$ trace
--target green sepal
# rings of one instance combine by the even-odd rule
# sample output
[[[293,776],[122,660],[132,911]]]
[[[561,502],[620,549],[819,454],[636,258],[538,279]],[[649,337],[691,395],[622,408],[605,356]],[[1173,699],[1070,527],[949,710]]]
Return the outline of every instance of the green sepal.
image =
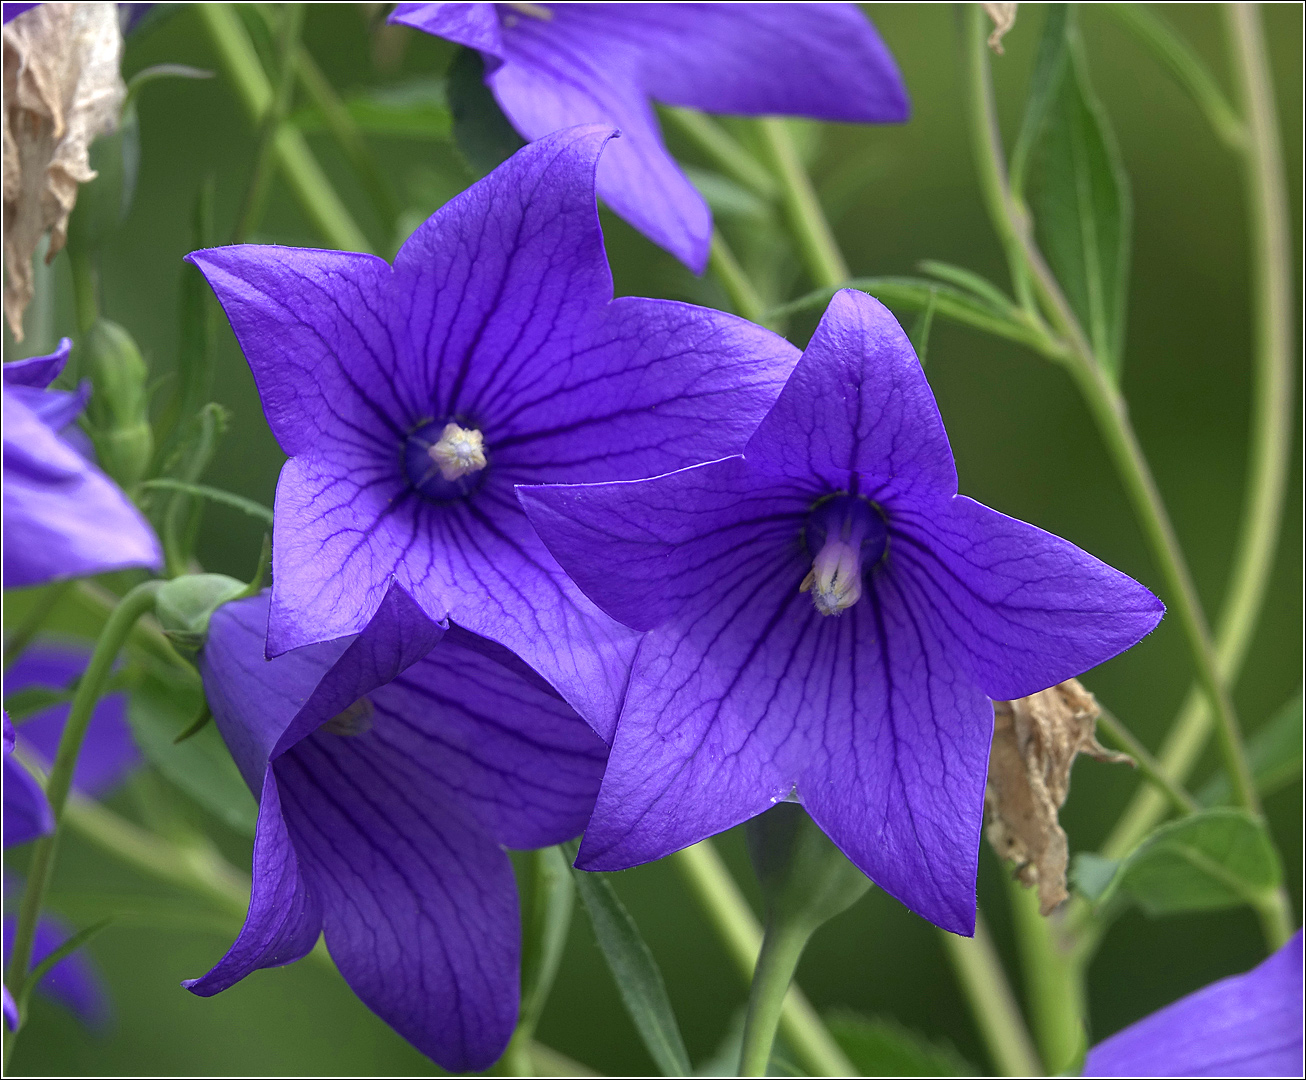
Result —
[[[155,612],[165,634],[179,651],[194,656],[204,644],[211,615],[220,606],[241,596],[246,590],[246,583],[222,574],[203,573],[178,577],[163,584],[158,591]]]

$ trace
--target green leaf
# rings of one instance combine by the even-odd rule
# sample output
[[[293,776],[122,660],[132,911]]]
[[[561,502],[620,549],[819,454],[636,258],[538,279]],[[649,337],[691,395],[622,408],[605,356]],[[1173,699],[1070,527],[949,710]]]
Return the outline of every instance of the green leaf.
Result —
[[[867,1018],[850,1011],[838,1010],[825,1017],[831,1034],[863,1076],[974,1076],[978,1072],[949,1045],[934,1043],[889,1018]]]
[[[918,265],[922,271],[932,276],[951,283],[970,292],[996,310],[1012,315],[1018,310],[1015,302],[997,287],[980,275],[961,267],[935,260],[923,260]]]
[[[485,86],[483,60],[475,50],[463,47],[456,55],[448,72],[447,91],[454,139],[470,169],[478,177],[485,176],[525,144],[502,112],[489,89]]]
[[[200,708],[199,694],[183,692],[151,677],[130,695],[128,719],[138,745],[147,758],[166,779],[235,830],[252,838],[257,818],[257,805],[228,752],[215,725],[208,725],[180,743],[174,741],[194,720]]]
[[[688,1055],[656,962],[633,921],[604,875],[573,869],[575,884],[594,931],[596,939],[613,976],[624,1005],[652,1058],[665,1076],[688,1076],[691,1071]]]
[[[365,134],[377,136],[441,141],[449,139],[453,130],[453,120],[444,79],[423,76],[397,85],[369,89],[346,97],[342,103],[357,128]],[[322,109],[310,107],[295,112],[289,120],[305,132],[315,132],[328,129]]]
[[[271,509],[245,497],[210,486],[161,477],[141,482],[140,488],[157,488],[174,491],[202,498],[234,508],[269,525],[273,524],[273,513]]]
[[[1257,792],[1263,796],[1274,793],[1300,775],[1303,767],[1303,698],[1301,692],[1287,704],[1247,742],[1247,752]],[[1210,806],[1231,802],[1232,795],[1228,777],[1221,771],[1197,794],[1198,802]]]
[[[932,327],[933,319],[937,305],[937,290],[931,290],[927,304],[920,314],[909,336],[919,362],[923,369],[927,361],[929,337]]]
[[[1111,887],[1152,915],[1219,909],[1261,902],[1282,882],[1279,859],[1264,824],[1241,809],[1218,808],[1201,812],[1159,827],[1124,861]]]
[[[1112,882],[1121,864],[1120,860],[1107,858],[1090,852],[1081,852],[1074,856],[1069,876],[1072,885],[1083,897],[1091,902],[1095,902],[1103,896]]]
[[[717,172],[707,169],[686,165],[682,169],[693,185],[703,197],[715,215],[722,217],[765,222],[771,215],[771,208],[767,202],[743,185]]]
[[[1011,165],[1012,192],[1027,203],[1033,217],[1039,245],[1100,362],[1113,378],[1118,378],[1123,350],[1132,210],[1128,181],[1108,120],[1089,83],[1085,56],[1075,16],[1061,4],[1049,8],[1026,112]]]
[[[48,954],[36,965],[32,968],[27,978],[23,983],[16,1004],[20,1017],[20,1025],[26,1017],[27,1003],[32,991],[51,970],[57,964],[88,943],[114,921],[114,916],[108,916],[74,934]]]
[[[853,278],[837,287],[818,290],[771,310],[765,317],[768,323],[802,312],[823,308],[839,288],[855,288],[871,294],[892,309],[923,311],[933,303],[935,315],[1024,345],[1046,356],[1051,345],[1038,329],[1023,321],[1018,314],[1010,314],[961,289],[929,279],[905,277]]]
[[[575,892],[567,859],[557,846],[534,851],[526,855],[527,871],[522,875],[525,900],[522,917],[523,943],[521,970],[522,993],[517,1030],[533,1033],[554,982],[572,921]]]

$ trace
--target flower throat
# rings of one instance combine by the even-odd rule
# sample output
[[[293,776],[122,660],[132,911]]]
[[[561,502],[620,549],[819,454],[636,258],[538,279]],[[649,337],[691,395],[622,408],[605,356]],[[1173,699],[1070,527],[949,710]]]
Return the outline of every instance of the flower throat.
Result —
[[[437,501],[453,500],[470,494],[479,484],[487,464],[482,433],[476,428],[464,427],[456,422],[450,421],[445,423],[433,422],[422,425],[408,435],[404,448],[404,467],[408,480],[427,497]]]
[[[817,504],[809,517],[806,533],[808,549],[816,552],[811,569],[800,585],[800,592],[810,592],[816,610],[823,615],[837,615],[855,605],[862,596],[864,575],[883,558],[887,544],[887,531],[885,521],[878,507],[865,498],[852,495],[840,495]]]

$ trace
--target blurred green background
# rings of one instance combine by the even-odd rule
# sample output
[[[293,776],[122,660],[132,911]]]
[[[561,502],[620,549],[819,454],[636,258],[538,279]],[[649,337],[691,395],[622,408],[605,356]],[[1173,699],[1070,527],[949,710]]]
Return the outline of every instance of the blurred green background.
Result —
[[[1124,384],[1134,420],[1183,541],[1208,612],[1219,610],[1242,498],[1249,401],[1248,244],[1237,164],[1217,143],[1186,96],[1110,16],[1089,6],[1082,17],[1095,86],[1111,117],[1132,182],[1135,218]],[[359,1004],[336,974],[310,961],[255,975],[211,1001],[192,997],[178,983],[205,971],[226,949],[232,934],[125,925],[106,931],[90,948],[111,990],[116,1018],[107,1032],[90,1034],[57,1007],[38,1001],[11,1066],[14,1074],[388,1074],[438,1071]],[[955,15],[949,5],[868,5],[902,69],[914,103],[911,122],[902,127],[824,127],[813,165],[849,263],[857,274],[911,274],[920,259],[937,258],[976,270],[1007,287],[1001,254],[979,201],[963,120]],[[936,322],[927,367],[956,453],[964,493],[1070,539],[1158,590],[1161,583],[1087,414],[1065,376],[1021,349]],[[230,86],[221,78],[149,86],[139,100],[143,158],[131,215],[103,254],[103,310],[135,335],[157,376],[166,379],[176,356],[178,282],[196,193],[208,176],[216,180],[218,236],[229,236],[251,167],[255,140]],[[876,890],[818,933],[801,966],[799,980],[817,1005],[891,1017],[953,1047],[984,1071],[991,1067],[932,927]],[[1115,925],[1089,975],[1094,1041],[1215,977],[1250,968],[1262,955],[1258,925],[1246,910],[1152,921],[1134,910]],[[652,865],[616,875],[615,883],[661,964],[692,1056],[709,1056],[745,1000],[746,988],[671,867]],[[539,1038],[603,1073],[641,1074],[653,1068],[620,1005],[584,918],[578,915]],[[1301,674],[1301,481],[1298,445],[1277,565],[1265,613],[1235,698],[1252,732],[1298,690]],[[340,92],[443,73],[452,51],[443,43],[406,30],[375,37],[376,5],[310,5],[305,36],[317,60]],[[1168,623],[1136,649],[1086,676],[1085,684],[1154,747],[1187,691],[1191,671],[1177,627]],[[233,411],[233,425],[206,480],[271,505],[282,456],[266,427],[248,370],[224,321],[219,329],[216,398]],[[1264,14],[1276,82],[1293,220],[1294,265],[1300,262],[1301,7],[1270,4]],[[726,306],[724,297],[606,212],[604,226],[619,293],[685,298]],[[425,215],[471,180],[448,143],[394,139],[373,142],[386,172],[413,210]],[[1063,818],[1074,850],[1090,850],[1102,839],[1139,780],[1129,769],[1081,762]],[[182,9],[129,41],[125,73],[165,61],[219,69],[195,12]],[[262,536],[258,523],[217,505],[208,510],[200,554],[206,568],[247,578],[253,570]],[[994,65],[1004,129],[1014,137],[1043,12],[1025,4]],[[136,891],[155,887],[73,839],[62,849],[53,907],[95,890]],[[1301,910],[1301,780],[1267,805],[1297,913]],[[1228,72],[1219,11],[1212,7],[1167,5],[1164,13],[1223,79]],[[279,181],[257,240],[313,246],[318,240]],[[985,846],[979,896],[1006,956],[1014,962],[1002,871]],[[311,135],[311,145],[366,230],[377,232],[361,192],[326,136]],[[72,314],[66,258],[53,266],[55,332],[71,333]],[[207,827],[238,866],[248,867],[248,843],[211,820]],[[720,841],[741,882],[752,888],[740,835]],[[746,220],[723,223],[742,249],[755,231]],[[135,813],[130,792],[117,799],[125,813]],[[802,345],[811,324],[789,328]]]

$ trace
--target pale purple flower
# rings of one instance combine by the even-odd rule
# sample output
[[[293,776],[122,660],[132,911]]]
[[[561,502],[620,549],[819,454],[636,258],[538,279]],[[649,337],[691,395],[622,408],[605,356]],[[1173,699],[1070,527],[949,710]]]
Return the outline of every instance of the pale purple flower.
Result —
[[[54,826],[53,815],[43,790],[33,775],[12,757],[16,742],[15,731],[7,711],[3,712],[3,844],[5,848],[28,843],[52,831]]]
[[[706,266],[713,223],[706,203],[665,148],[652,102],[741,115],[783,114],[846,122],[894,122],[906,120],[910,105],[893,57],[857,5],[840,3],[592,3],[560,4],[400,3],[389,19],[478,50],[485,62],[486,82],[510,122],[527,141],[575,124],[599,123],[620,128],[623,138],[605,154],[598,173],[598,193],[623,218],[700,274]]]
[[[1284,946],[1252,970],[1217,981],[1161,1009],[1103,1041],[1088,1052],[1082,1075],[1184,1077],[1223,1076],[1303,1076],[1303,938],[1300,929]]]
[[[3,3],[0,7],[0,21],[7,23],[18,16],[41,5],[38,3],[16,3]]]
[[[46,389],[66,363],[72,344],[65,337],[54,354],[3,364],[3,507],[4,585],[11,589],[134,567],[160,570],[163,555],[152,529],[128,497],[75,446],[77,430],[68,428],[84,406],[89,387],[71,393]]]
[[[42,979],[37,988],[41,993],[67,1008],[85,1024],[94,1028],[103,1028],[109,1020],[111,1012],[108,994],[96,968],[81,949],[57,962]],[[31,964],[33,968],[72,936],[72,932],[60,919],[43,914],[38,921],[34,938]],[[6,967],[17,925],[17,916],[7,915],[3,922],[3,954]],[[17,1008],[8,996],[5,1005],[5,1018],[11,1030],[16,1026]],[[6,878],[6,886],[19,884]]]
[[[224,990],[256,969],[292,962],[311,950],[321,932],[342,975],[364,1003],[422,1051],[450,1070],[484,1069],[502,1053],[515,1025],[519,990],[520,936],[517,892],[505,847],[524,849],[552,845],[578,835],[588,818],[607,754],[603,742],[551,688],[506,649],[452,626],[443,636],[399,586],[392,585],[368,627],[355,639],[312,645],[267,662],[263,657],[268,596],[223,605],[214,615],[200,660],[205,687],[218,727],[252,791],[260,800],[249,913],[236,943],[211,972],[185,985],[205,997]]]
[[[644,631],[609,764],[577,865],[608,871],[652,860],[753,817],[781,799],[796,799],[848,857],[882,888],[939,925],[964,935],[973,932],[977,859],[993,712],[990,700],[1021,697],[1075,675],[1133,645],[1159,622],[1163,605],[1145,588],[1069,543],[958,495],[953,455],[928,384],[905,334],[885,307],[863,293],[838,292],[775,405],[739,455],[640,482],[519,489],[529,516],[554,555],[587,595],[625,624]]]
[[[391,265],[371,255],[258,246],[213,249],[191,255],[220,299],[253,371],[271,429],[288,455],[276,492],[268,655],[361,631],[395,578],[433,622],[451,621],[509,648],[540,673],[606,738],[614,727],[638,635],[602,613],[566,578],[535,535],[515,499],[514,484],[645,477],[737,451],[776,396],[798,351],[770,332],[724,313],[675,302],[613,297],[594,196],[594,167],[611,131],[593,126],[556,133],[533,143],[445,206],[412,235]]]

